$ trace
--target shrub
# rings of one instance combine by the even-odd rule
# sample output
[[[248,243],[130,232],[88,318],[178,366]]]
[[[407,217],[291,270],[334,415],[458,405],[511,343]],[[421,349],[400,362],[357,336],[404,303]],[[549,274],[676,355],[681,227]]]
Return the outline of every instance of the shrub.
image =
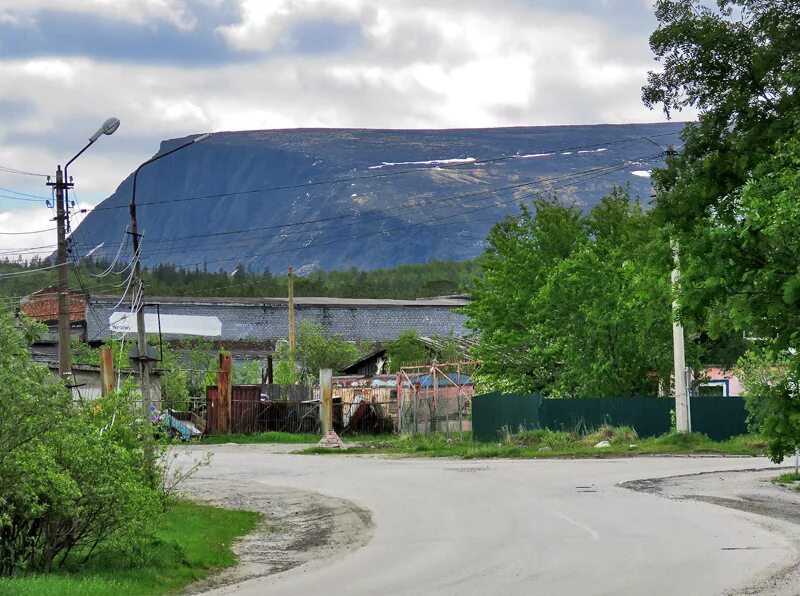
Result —
[[[153,441],[150,425],[134,410],[132,384],[107,398],[80,404],[73,403],[69,391],[43,368],[31,361],[22,336],[7,316],[0,314],[0,409],[5,415],[0,418],[0,575],[10,575],[17,571],[50,571],[55,566],[62,566],[70,555],[85,561],[106,541],[116,539],[131,544],[147,533],[150,521],[161,506],[160,475],[157,464],[159,451]]]

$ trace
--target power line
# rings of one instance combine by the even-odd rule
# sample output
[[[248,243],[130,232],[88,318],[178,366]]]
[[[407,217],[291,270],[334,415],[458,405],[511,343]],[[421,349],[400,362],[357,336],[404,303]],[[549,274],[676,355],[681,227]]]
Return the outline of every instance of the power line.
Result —
[[[382,178],[412,173],[436,171],[429,167],[396,171],[318,181],[311,181],[303,183],[266,187],[255,189],[200,195],[156,201],[136,202],[138,206],[185,202],[218,198],[235,197],[257,193],[299,189],[324,185],[360,181],[368,179]],[[677,133],[662,133],[655,135],[649,135],[613,140],[586,145],[562,148],[538,150],[536,157],[554,155],[560,153],[573,152],[605,145],[612,145],[651,139],[666,136],[675,136]],[[483,165],[524,158],[525,155],[515,154],[501,157],[481,159],[466,163],[450,164],[443,164],[436,167],[440,169],[472,168]],[[96,207],[93,212],[128,208],[128,205],[114,205],[116,206]]]
[[[594,178],[621,170],[629,166],[632,161],[647,162],[661,155],[655,154],[636,158],[616,164],[555,177],[546,181],[570,179],[567,182],[549,189],[551,191],[570,186]],[[290,247],[281,250],[249,255],[242,253],[234,257],[209,261],[179,264],[174,266],[185,268],[212,263],[247,260],[260,256],[266,256],[285,253],[312,247],[350,241],[350,238]],[[536,194],[538,190],[484,207],[479,207],[453,214],[440,219],[451,219],[461,217],[473,212],[480,211],[517,201],[522,198]],[[392,228],[379,230],[368,234],[360,234],[356,239],[384,234],[395,231],[407,230],[416,227],[434,225],[426,222],[416,222]],[[148,251],[149,255],[155,254],[185,252],[196,245],[189,246],[168,248],[154,251]],[[262,246],[285,246],[285,242],[279,239]],[[490,189],[473,193],[465,193],[469,195],[484,194],[488,192],[496,192],[501,189]],[[294,232],[298,233],[319,232],[324,230],[318,229]],[[536,183],[524,183],[511,187],[530,186]],[[443,225],[454,225],[467,222],[449,222]],[[365,222],[353,222],[346,225],[358,225]],[[249,239],[242,242],[251,243],[258,239]],[[204,237],[204,235],[194,235],[186,238],[197,237]],[[196,246],[210,246],[207,242]],[[231,242],[225,244],[230,246]],[[497,218],[488,218],[492,220]]]
[[[53,265],[44,267],[32,269],[25,269],[25,270],[8,273],[0,273],[0,278],[5,279],[5,278],[14,277],[18,276],[23,275],[31,274],[43,271],[55,269],[59,265]]]
[[[31,176],[45,178],[49,175],[43,174],[21,170],[13,168],[6,166],[0,165],[0,172],[12,174]]]
[[[10,195],[0,194],[0,198],[7,200],[13,201],[17,201],[29,203],[35,203],[40,204],[44,201],[49,199],[36,199],[18,196],[14,196]]]
[[[0,235],[25,235],[41,233],[48,232],[55,230],[57,228],[49,228],[47,229],[35,230],[31,231],[21,232],[0,232]]]
[[[0,191],[11,193],[15,195],[37,199],[44,200],[49,200],[50,197],[46,197],[38,195],[29,194],[11,189],[0,187]]]
[[[400,205],[354,215],[358,217],[375,213],[382,214],[392,211],[403,210],[413,207],[416,215],[429,212],[418,207],[421,205],[430,205],[488,194],[492,195],[501,192],[533,186],[543,186],[547,183],[573,178],[578,178],[587,174],[604,171],[610,168],[616,169],[618,165],[627,165],[631,160],[627,160],[618,163],[531,181],[519,183],[431,199],[418,199],[413,197]],[[347,226],[360,225],[386,219],[384,214],[372,219],[340,223],[344,216],[338,215],[295,222],[220,232],[151,239],[147,241],[149,245],[199,238],[206,238],[265,231],[336,221],[338,226]],[[167,252],[198,246],[214,246],[205,241],[202,245],[193,245],[189,247],[175,247],[163,250]],[[321,230],[316,229],[285,232],[284,235],[304,234]],[[440,209],[441,205],[434,205],[433,210]],[[160,251],[148,251],[148,254],[156,254]],[[251,242],[258,239],[254,238],[247,241]]]
[[[440,223],[432,224],[427,224],[424,222],[420,222],[389,229],[381,230],[371,233],[361,234],[354,238],[341,238],[319,243],[312,243],[299,247],[296,246],[282,250],[228,258],[184,264],[182,267],[190,267],[194,265],[199,265],[212,263],[227,262],[244,258],[254,258],[260,256],[270,256],[312,247],[324,246],[356,240],[360,240],[367,237],[385,234],[395,231],[405,230],[426,225],[430,227],[435,227],[441,225]],[[449,216],[442,217],[439,221],[463,216],[472,213],[496,207],[498,204],[493,204],[487,206],[479,207]],[[601,172],[591,176],[586,177],[583,181],[611,173],[623,169],[628,166],[628,162],[624,164],[608,171]],[[569,186],[575,183],[571,182],[549,189],[550,191]],[[519,200],[520,196],[498,203],[505,204]],[[635,158],[641,161],[649,161],[645,158]],[[657,154],[651,158],[661,156]]]

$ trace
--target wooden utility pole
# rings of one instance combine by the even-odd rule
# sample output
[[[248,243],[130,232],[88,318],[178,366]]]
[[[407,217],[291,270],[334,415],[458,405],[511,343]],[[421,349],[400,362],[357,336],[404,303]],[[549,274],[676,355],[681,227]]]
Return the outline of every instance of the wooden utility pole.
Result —
[[[217,378],[219,407],[217,413],[218,428],[219,432],[226,433],[231,432],[232,428],[231,422],[232,406],[232,388],[231,384],[232,376],[232,362],[230,353],[220,353],[219,357],[218,380]]]
[[[295,379],[295,318],[294,307],[293,268],[290,264],[288,268],[288,311],[289,353],[290,371],[290,383],[294,385]]]
[[[322,434],[324,435],[333,428],[332,425],[332,369],[320,369],[320,394],[321,398],[320,409],[320,421]]]
[[[107,346],[104,346],[99,349],[101,382],[101,392],[103,396],[107,396],[114,391],[115,387],[114,378],[114,374],[113,353],[111,348]]]

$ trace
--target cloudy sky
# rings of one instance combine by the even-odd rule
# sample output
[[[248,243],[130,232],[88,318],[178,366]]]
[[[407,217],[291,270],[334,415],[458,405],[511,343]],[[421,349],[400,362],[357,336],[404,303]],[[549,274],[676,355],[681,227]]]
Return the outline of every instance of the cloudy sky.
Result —
[[[14,247],[54,244],[54,232],[15,236],[7,233],[52,228],[51,210],[35,197],[49,195],[44,178],[21,173],[50,174],[79,150],[106,117],[117,116],[123,123],[115,135],[102,138],[71,167],[77,200],[87,209],[109,195],[136,166],[156,152],[161,139],[208,131],[298,127],[435,128],[663,121],[664,115],[641,106],[640,89],[653,62],[646,40],[656,25],[651,0],[61,0],[0,0],[0,257]]]

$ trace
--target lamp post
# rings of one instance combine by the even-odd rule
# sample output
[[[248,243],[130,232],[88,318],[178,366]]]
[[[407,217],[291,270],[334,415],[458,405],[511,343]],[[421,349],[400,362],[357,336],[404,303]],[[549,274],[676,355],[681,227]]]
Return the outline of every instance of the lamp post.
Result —
[[[48,181],[47,185],[55,187],[56,193],[57,249],[57,279],[58,325],[59,375],[62,379],[71,372],[70,327],[69,302],[68,297],[66,223],[69,211],[68,190],[73,184],[68,177],[68,167],[73,162],[103,135],[112,135],[118,128],[121,122],[116,118],[109,118],[103,124],[90,138],[88,143],[75,155],[67,162],[62,173],[61,166],[57,165],[56,180],[53,184]]]
[[[131,202],[129,208],[131,219],[131,234],[133,239],[134,273],[135,282],[133,286],[132,305],[136,307],[137,337],[138,354],[136,358],[140,375],[140,384],[142,395],[142,406],[147,416],[151,407],[150,390],[150,372],[149,367],[150,359],[147,352],[147,347],[143,296],[144,292],[141,274],[140,235],[138,231],[136,200],[137,181],[138,175],[143,167],[174,153],[210,137],[212,133],[205,133],[170,150],[159,154],[141,164],[134,172]]]

